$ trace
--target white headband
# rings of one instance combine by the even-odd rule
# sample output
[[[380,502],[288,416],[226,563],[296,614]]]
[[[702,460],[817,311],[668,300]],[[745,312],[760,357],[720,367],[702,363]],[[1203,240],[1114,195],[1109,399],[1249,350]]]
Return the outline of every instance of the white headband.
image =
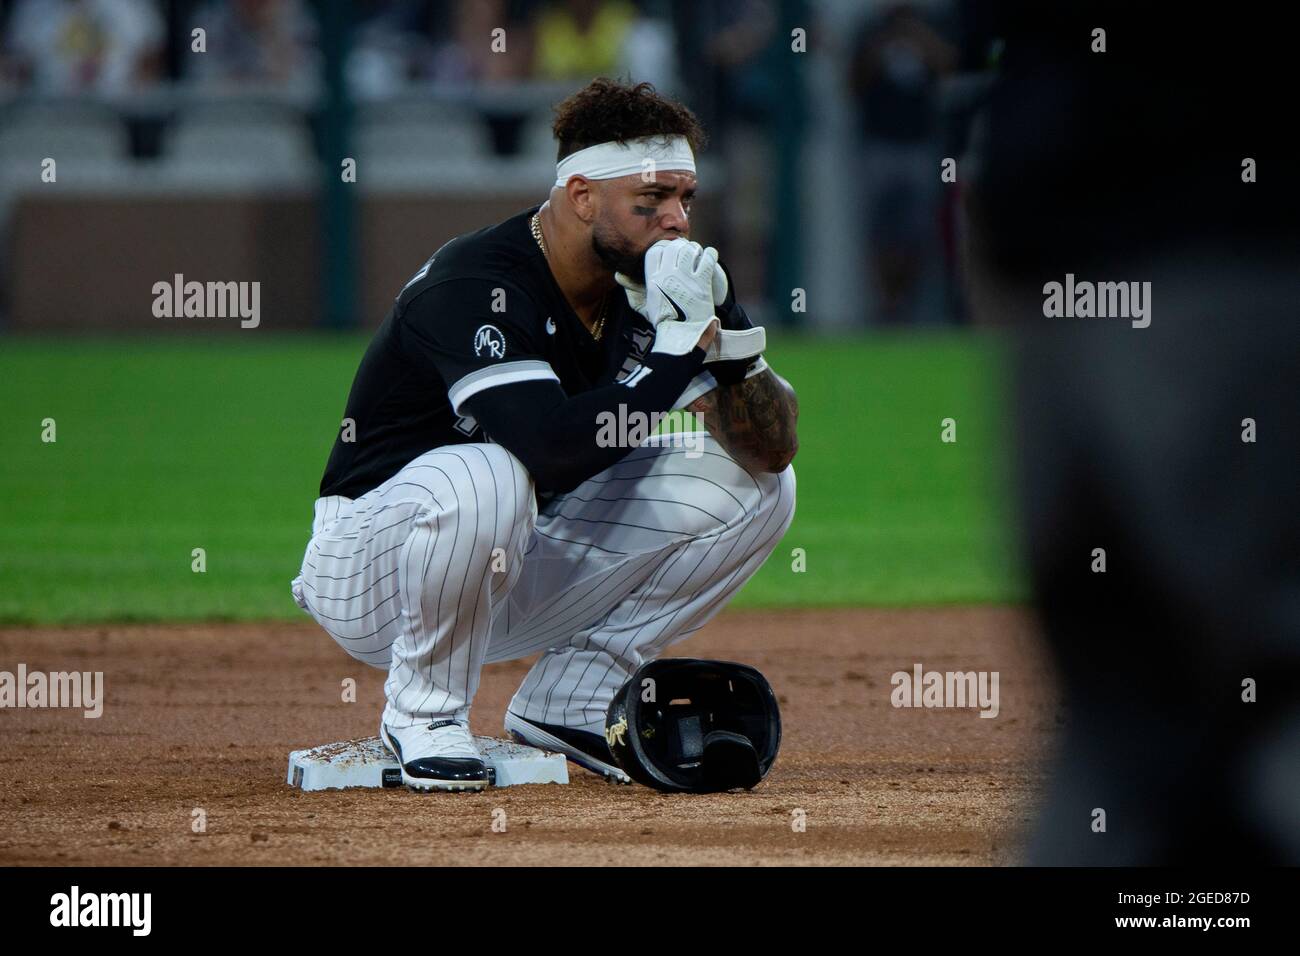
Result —
[[[693,153],[685,136],[676,135],[671,137],[657,136],[637,138],[622,143],[611,141],[588,147],[571,154],[558,163],[555,187],[563,188],[572,175],[581,175],[590,179],[610,179],[657,169],[695,172],[696,168]]]

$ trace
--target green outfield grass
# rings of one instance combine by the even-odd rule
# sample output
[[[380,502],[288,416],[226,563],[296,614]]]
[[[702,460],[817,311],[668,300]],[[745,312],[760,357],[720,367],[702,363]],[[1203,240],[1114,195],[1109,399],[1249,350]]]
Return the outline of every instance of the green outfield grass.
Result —
[[[317,485],[365,339],[358,337],[270,337],[247,333],[217,340],[0,340],[0,622],[17,623],[116,621],[294,619],[301,617],[288,592],[306,543]],[[895,605],[1018,600],[1024,590],[1010,555],[998,396],[1000,352],[985,339],[947,334],[843,341],[775,340],[767,353],[772,364],[796,386],[801,405],[797,516],[784,543],[734,603],[740,606]],[[947,416],[957,421],[957,443],[940,442],[940,421]],[[206,574],[190,570],[194,548],[206,549]],[[57,441],[42,443],[42,419],[55,419]],[[795,548],[804,549],[806,571],[791,570]]]

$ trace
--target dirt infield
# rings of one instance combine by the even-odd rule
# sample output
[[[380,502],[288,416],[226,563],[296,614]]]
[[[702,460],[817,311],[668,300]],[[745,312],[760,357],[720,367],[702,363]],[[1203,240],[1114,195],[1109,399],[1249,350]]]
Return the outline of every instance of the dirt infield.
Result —
[[[289,750],[376,733],[383,674],[355,663],[313,624],[105,627],[50,630],[0,630],[0,671],[104,671],[105,705],[99,720],[68,710],[0,709],[0,864],[179,865],[334,864],[999,864],[1016,862],[1022,831],[1042,782],[1042,760],[1060,721],[1054,682],[1025,613],[1015,609],[729,612],[674,651],[683,655],[746,660],[767,674],[781,699],[786,737],[775,769],[753,793],[670,797],[639,787],[617,787],[571,765],[570,785],[523,786],[477,794],[417,794],[404,790],[301,793],[284,784]],[[1000,714],[984,720],[972,709],[894,709],[889,675],[919,662],[928,670],[986,670],[1000,673]],[[499,736],[502,712],[528,662],[490,665],[474,708],[473,732]],[[357,681],[357,703],[342,703],[341,681]],[[505,809],[506,832],[491,830],[495,809]],[[201,808],[207,832],[193,832]],[[805,831],[791,827],[801,809]]]

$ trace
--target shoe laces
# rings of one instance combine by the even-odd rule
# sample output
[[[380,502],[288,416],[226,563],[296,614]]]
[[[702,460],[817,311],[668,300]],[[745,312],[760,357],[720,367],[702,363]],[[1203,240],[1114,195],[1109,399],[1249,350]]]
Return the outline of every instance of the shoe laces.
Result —
[[[430,723],[425,729],[431,740],[433,746],[442,757],[453,757],[481,758],[481,754],[474,743],[467,725],[453,720],[442,720]]]

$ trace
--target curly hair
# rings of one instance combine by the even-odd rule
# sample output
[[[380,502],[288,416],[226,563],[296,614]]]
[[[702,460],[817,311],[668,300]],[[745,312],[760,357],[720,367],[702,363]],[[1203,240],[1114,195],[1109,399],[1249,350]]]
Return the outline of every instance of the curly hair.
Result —
[[[552,129],[558,144],[557,161],[581,149],[611,140],[621,142],[640,137],[681,135],[686,138],[694,152],[699,152],[708,138],[695,115],[686,106],[662,96],[648,81],[629,86],[601,76],[554,107],[556,115]]]

